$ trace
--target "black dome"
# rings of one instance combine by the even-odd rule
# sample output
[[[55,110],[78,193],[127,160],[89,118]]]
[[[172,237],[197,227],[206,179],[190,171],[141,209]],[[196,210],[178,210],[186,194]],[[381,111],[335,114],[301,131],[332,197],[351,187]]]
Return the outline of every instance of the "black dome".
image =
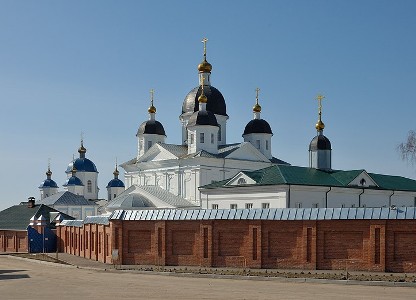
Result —
[[[331,150],[331,144],[328,138],[322,134],[321,134],[314,137],[311,142],[309,148],[310,151],[319,150]]]
[[[203,125],[219,126],[218,125],[217,120],[213,112],[204,110],[206,111],[198,111],[192,114],[188,122],[188,126]]]
[[[163,126],[159,121],[153,120],[149,120],[144,122],[140,125],[136,135],[137,136],[140,134],[153,134],[162,135],[166,136],[165,131]]]
[[[226,105],[225,100],[223,96],[219,90],[212,86],[208,85],[204,85],[204,94],[208,99],[207,103],[206,110],[213,112],[214,114],[227,116],[226,111]],[[195,112],[199,110],[199,105],[198,98],[201,94],[201,86],[198,86],[190,91],[185,98],[183,104],[182,109],[182,113],[191,113]]]
[[[243,135],[254,133],[262,133],[273,134],[270,126],[268,122],[262,119],[252,119],[246,126]]]

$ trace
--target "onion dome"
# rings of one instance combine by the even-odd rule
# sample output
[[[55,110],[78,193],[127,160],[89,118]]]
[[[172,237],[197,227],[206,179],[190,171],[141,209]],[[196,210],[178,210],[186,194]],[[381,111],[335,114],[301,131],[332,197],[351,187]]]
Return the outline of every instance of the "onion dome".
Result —
[[[325,126],[321,119],[319,119],[315,126],[315,127],[317,130],[318,131],[322,131],[325,127]]]
[[[106,188],[117,187],[125,187],[124,183],[119,179],[118,180],[119,172],[116,166],[114,173],[113,171],[114,178],[107,184]]]
[[[54,180],[50,179],[46,179],[40,184],[39,188],[58,188],[58,186],[56,182]]]
[[[207,103],[208,100],[206,96],[204,96],[206,95],[202,93],[198,98],[198,102],[201,103]]]
[[[58,188],[58,186],[55,181],[51,179],[52,171],[51,172],[50,167],[48,167],[48,169],[46,173],[47,179],[46,179],[40,184],[39,188]]]
[[[268,122],[262,119],[254,119],[250,121],[245,127],[243,135],[255,133],[262,133],[273,134],[270,126]]]
[[[188,126],[203,125],[218,126],[217,120],[214,114],[210,111],[205,110],[201,110],[194,113],[190,117],[188,122]]]
[[[255,112],[260,113],[261,111],[261,107],[257,102],[253,107],[253,112],[254,112],[257,113]]]
[[[331,148],[331,144],[328,138],[322,134],[318,134],[320,135],[315,136],[310,143],[309,148],[310,151],[323,150],[332,150]]]
[[[71,170],[72,174],[72,176],[66,180],[66,181],[63,185],[64,187],[69,186],[84,186],[84,185],[81,180],[77,177],[75,175],[77,171],[77,169],[73,166]]]
[[[162,135],[166,136],[165,131],[163,126],[159,121],[155,120],[149,120],[144,122],[140,125],[138,130],[136,136],[138,136],[142,134],[153,134]]]
[[[78,148],[78,153],[83,154],[87,153],[86,152],[86,148],[83,146],[83,142],[81,140],[81,145],[79,149]]]
[[[81,145],[78,151],[80,153],[80,157],[74,160],[70,163],[69,164],[66,171],[64,171],[68,174],[72,172],[72,168],[74,167],[77,171],[82,172],[94,172],[98,173],[96,166],[92,161],[85,157],[86,149],[83,145],[83,143],[81,140]]]
[[[148,108],[148,112],[151,113],[156,113],[156,107],[152,105]]]
[[[205,57],[204,56],[204,60],[198,65],[198,71],[201,73],[211,73],[212,69],[212,65],[208,62],[207,61]]]
[[[214,87],[210,85],[204,85],[204,94],[207,99],[207,103],[206,110],[210,111],[215,114],[227,116],[225,99],[219,90]],[[182,109],[182,113],[193,113],[199,110],[199,98],[202,93],[202,89],[201,84],[190,91],[186,96],[183,102]]]

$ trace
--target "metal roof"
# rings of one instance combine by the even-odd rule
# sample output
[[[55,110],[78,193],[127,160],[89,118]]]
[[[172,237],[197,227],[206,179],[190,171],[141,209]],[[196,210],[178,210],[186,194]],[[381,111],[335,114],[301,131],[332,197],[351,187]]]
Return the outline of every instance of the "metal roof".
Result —
[[[109,215],[103,216],[105,215],[99,215],[97,216],[87,216],[84,220],[84,224],[94,224],[109,225]]]
[[[135,210],[115,210],[108,219],[112,220],[180,220],[280,220],[284,221],[289,220],[376,220],[399,219],[416,219],[415,213],[416,207],[402,207],[397,209],[387,208],[282,208],[260,209],[218,209],[220,210],[208,209],[204,210],[200,209],[170,209],[133,211]]]
[[[82,227],[84,225],[84,221],[82,220],[65,220],[61,222],[59,226],[65,226],[78,227]]]
[[[87,200],[86,198],[81,195],[76,195],[68,191],[63,191],[54,194],[41,200],[37,201],[37,204],[40,204],[62,206],[70,205],[81,206],[87,205],[90,206],[97,205],[95,202]]]

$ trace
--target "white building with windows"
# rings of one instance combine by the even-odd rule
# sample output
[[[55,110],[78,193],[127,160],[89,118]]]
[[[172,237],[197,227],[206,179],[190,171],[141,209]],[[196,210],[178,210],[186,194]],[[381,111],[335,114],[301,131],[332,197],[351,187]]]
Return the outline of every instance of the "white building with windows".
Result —
[[[227,124],[228,118],[225,99],[219,90],[211,85],[212,66],[206,59],[206,39],[204,39],[204,53],[203,60],[198,66],[199,85],[187,94],[182,104],[182,112],[179,117],[182,134],[182,144],[166,144],[166,133],[162,123],[156,120],[156,112],[152,91],[149,111],[149,119],[141,124],[137,132],[138,146],[137,156],[121,165],[124,170],[126,190],[114,199],[114,203],[123,202],[123,209],[128,209],[129,203],[136,203],[135,210],[139,207],[150,207],[159,208],[172,207],[171,203],[180,203],[180,207],[198,207],[206,209],[267,208],[294,207],[355,207],[414,206],[416,194],[416,181],[401,177],[369,173],[364,170],[343,171],[332,169],[332,149],[330,141],[323,133],[325,126],[322,120],[322,96],[318,96],[319,106],[319,117],[316,126],[316,134],[309,146],[309,167],[292,166],[280,159],[273,157],[272,141],[273,133],[269,123],[261,117],[258,89],[256,95],[256,102],[253,108],[253,119],[248,122],[243,132],[243,142],[227,143]],[[155,199],[168,199],[173,195],[176,200],[155,203]],[[120,201],[119,196],[129,200]],[[113,208],[121,207],[110,203]],[[129,193],[136,195],[129,198]]]

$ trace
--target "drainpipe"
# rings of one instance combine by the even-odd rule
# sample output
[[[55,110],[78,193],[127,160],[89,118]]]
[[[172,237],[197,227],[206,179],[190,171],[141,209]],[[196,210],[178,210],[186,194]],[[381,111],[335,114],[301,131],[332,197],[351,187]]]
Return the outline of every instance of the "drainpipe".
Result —
[[[288,188],[289,186],[287,197],[287,208],[290,208],[290,200],[291,194],[290,187],[291,187],[289,183]]]
[[[395,191],[393,190],[391,195],[389,197],[389,207],[393,206],[392,205],[391,201],[391,197],[394,195]]]
[[[325,202],[325,208],[328,208],[328,193],[331,191],[332,187],[329,187],[328,191],[326,193],[325,200],[326,204]]]
[[[359,200],[358,205],[358,207],[361,207],[361,196],[364,192],[366,190],[362,189],[362,191],[359,195],[359,199],[357,200]]]

